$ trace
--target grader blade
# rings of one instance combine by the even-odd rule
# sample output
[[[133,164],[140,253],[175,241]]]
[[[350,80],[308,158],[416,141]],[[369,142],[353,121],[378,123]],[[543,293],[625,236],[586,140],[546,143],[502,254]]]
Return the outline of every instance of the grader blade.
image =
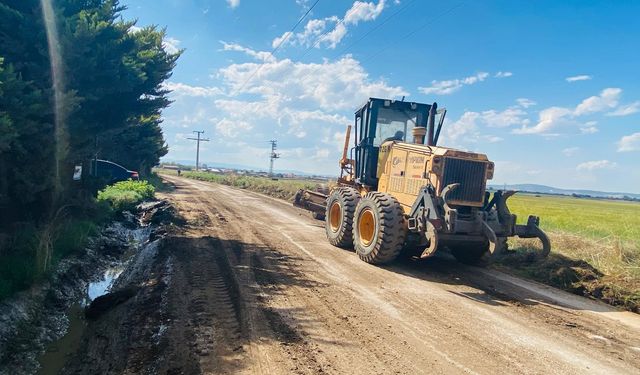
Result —
[[[539,217],[532,215],[528,217],[527,225],[515,225],[515,235],[521,238],[538,238],[542,245],[542,249],[537,255],[538,257],[543,258],[547,257],[549,255],[551,248],[550,240],[546,234],[539,226]]]

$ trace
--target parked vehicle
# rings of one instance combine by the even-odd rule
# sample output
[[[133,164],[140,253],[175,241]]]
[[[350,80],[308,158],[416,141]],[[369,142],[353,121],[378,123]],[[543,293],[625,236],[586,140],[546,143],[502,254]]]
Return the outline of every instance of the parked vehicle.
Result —
[[[98,159],[93,159],[91,162],[91,175],[107,182],[108,185],[120,181],[125,181],[129,179],[135,180],[139,180],[139,175],[137,171],[131,171],[120,165],[110,161]]]

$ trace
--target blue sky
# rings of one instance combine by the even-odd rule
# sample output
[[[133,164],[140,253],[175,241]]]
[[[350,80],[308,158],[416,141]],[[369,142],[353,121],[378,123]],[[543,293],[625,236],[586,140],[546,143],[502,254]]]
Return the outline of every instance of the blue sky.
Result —
[[[282,158],[275,163],[277,168],[336,175],[345,128],[352,120],[354,110],[370,96],[385,97],[438,104],[449,109],[440,144],[488,154],[496,164],[494,183],[538,183],[567,188],[583,188],[640,193],[640,21],[640,1],[447,1],[403,0],[339,1],[321,0],[290,36],[286,34],[316,0],[128,0],[124,19],[138,19],[138,27],[155,24],[167,28],[166,49],[186,49],[168,84],[174,104],[164,112],[164,133],[170,148],[167,160],[193,160],[196,143],[186,139],[193,130],[204,130],[211,141],[201,147],[201,161],[231,163],[268,168],[269,139],[278,139]],[[287,38],[273,56],[269,53],[282,39]]]

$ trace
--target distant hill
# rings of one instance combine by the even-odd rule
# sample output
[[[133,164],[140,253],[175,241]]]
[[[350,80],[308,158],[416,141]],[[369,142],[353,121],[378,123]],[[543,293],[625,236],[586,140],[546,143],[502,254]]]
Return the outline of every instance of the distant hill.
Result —
[[[506,185],[507,190],[516,190],[526,192],[549,194],[572,195],[572,194],[585,195],[601,198],[615,198],[620,199],[626,196],[631,198],[640,199],[640,194],[617,192],[607,192],[591,190],[575,189],[562,189],[544,185],[532,184],[511,184],[513,185]],[[504,189],[505,185],[490,185],[488,186],[494,189]]]

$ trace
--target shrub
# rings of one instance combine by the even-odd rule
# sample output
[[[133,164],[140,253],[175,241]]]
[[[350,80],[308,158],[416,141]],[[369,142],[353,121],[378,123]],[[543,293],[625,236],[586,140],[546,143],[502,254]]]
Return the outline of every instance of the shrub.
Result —
[[[100,202],[108,202],[114,210],[119,211],[130,210],[134,209],[137,204],[145,200],[154,198],[155,188],[146,181],[138,181],[128,180],[115,183],[98,192],[97,200]]]

